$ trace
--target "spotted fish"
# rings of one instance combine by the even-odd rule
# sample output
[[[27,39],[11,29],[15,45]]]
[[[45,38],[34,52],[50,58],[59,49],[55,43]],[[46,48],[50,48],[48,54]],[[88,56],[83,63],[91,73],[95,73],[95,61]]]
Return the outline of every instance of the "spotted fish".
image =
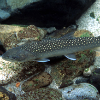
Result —
[[[34,41],[27,43],[24,44],[18,47],[17,47],[10,49],[3,54],[2,57],[4,59],[10,61],[20,61],[18,62],[33,61],[44,62],[51,61],[47,58],[52,57],[64,55],[68,58],[72,60],[76,60],[75,56],[72,54],[76,52],[85,50],[90,49],[97,47],[99,47],[100,45],[100,36],[98,37],[85,37],[79,38],[81,37],[73,38],[65,38],[53,39],[38,41]]]

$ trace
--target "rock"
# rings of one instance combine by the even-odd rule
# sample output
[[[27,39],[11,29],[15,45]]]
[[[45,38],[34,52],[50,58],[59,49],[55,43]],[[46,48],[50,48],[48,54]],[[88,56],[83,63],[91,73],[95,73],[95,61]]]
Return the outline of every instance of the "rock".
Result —
[[[98,90],[100,93],[100,68],[99,68],[95,69],[95,70],[91,76],[90,79],[90,83],[95,86]]]
[[[86,51],[79,52],[75,53],[77,60],[73,61],[65,58],[65,59],[63,58],[59,59],[55,59],[51,62],[50,62],[51,67],[52,65],[51,69],[51,73],[50,73],[53,79],[55,79],[55,80],[57,84],[57,85],[61,86],[61,85],[65,86],[63,85],[67,86],[73,83],[73,82],[70,81],[74,79],[74,78],[79,76],[82,75],[85,68],[89,68],[90,65],[93,65],[95,57],[95,51],[86,50]],[[51,59],[49,60],[51,61]]]
[[[51,33],[57,29],[55,27],[51,27],[49,28],[42,28],[44,29],[48,32],[46,33]]]
[[[26,92],[33,90],[37,88],[38,88],[42,87],[47,86],[52,82],[52,78],[51,78],[50,74],[49,74],[45,72],[44,72],[40,74],[39,75],[32,78],[22,84],[22,90]]]
[[[89,76],[93,73],[92,72],[90,68],[86,68],[83,73],[84,76]]]
[[[74,84],[84,83],[88,83],[89,81],[89,77],[86,77],[80,76],[73,79],[73,81]]]
[[[0,40],[4,46],[6,50],[7,50],[17,45],[18,42],[16,37],[16,33],[23,29],[23,27],[16,26],[8,25],[0,25]]]
[[[46,35],[47,31],[43,29],[39,28],[35,27],[37,26],[31,25],[27,27],[25,27],[10,25],[0,25],[0,39],[2,43],[6,49],[7,50],[22,44],[28,41],[28,40],[32,41],[30,40],[41,40]]]
[[[15,94],[12,93],[8,91],[4,88],[0,86],[0,100],[16,100]]]
[[[33,25],[29,25],[29,26],[25,28],[17,33],[17,39],[24,39],[28,40],[26,39],[31,40],[42,40],[43,37],[44,39],[45,34],[46,36],[47,31],[43,29],[39,28],[37,28],[37,27]]]
[[[10,17],[10,13],[9,13],[5,11],[0,9],[0,22]]]
[[[48,37],[51,38],[59,38],[64,37],[62,38],[66,37],[64,38],[69,38],[74,35],[74,33],[77,29],[77,25],[72,25],[68,27],[66,28],[67,27],[63,27],[63,28],[59,30],[57,29],[53,31],[49,34],[45,35],[47,36],[48,39]],[[49,29],[49,28],[48,27],[48,29]],[[48,30],[47,29],[47,31],[48,31]],[[73,34],[72,35],[72,33],[73,33]],[[46,37],[45,36],[45,38],[46,38]]]
[[[0,8],[6,8],[7,7],[6,0],[0,0]]]
[[[60,92],[54,89],[50,88],[39,88],[41,89],[37,89],[33,91],[27,92],[22,95],[18,95],[17,98],[17,100],[62,100],[62,96]]]
[[[0,40],[0,55],[1,55],[6,52],[6,51],[2,43],[1,42]]]
[[[7,2],[5,3],[9,4],[7,5],[11,7],[11,11],[14,11],[16,9],[23,8],[23,7],[32,3],[40,1],[41,0],[22,0],[24,1],[20,0],[15,0],[15,2],[12,0],[7,0]]]
[[[74,84],[65,88],[59,90],[62,92],[62,96],[67,100],[81,100],[85,99],[94,100],[99,100],[99,93],[97,89],[92,85],[88,83],[82,83],[78,84]]]
[[[95,65],[95,61],[93,66],[92,64],[89,68],[84,69],[83,74],[83,76],[88,77],[92,75],[94,70],[96,69]]]
[[[8,61],[3,60],[0,56],[0,85],[8,84],[8,83],[20,81],[18,82],[23,81],[25,80],[31,76],[36,74],[36,75],[44,71],[45,67],[44,64],[41,63],[41,64],[37,62],[33,62],[19,63],[18,62],[16,63]]]
[[[7,20],[6,20],[1,23],[12,24],[19,24],[26,25],[26,24],[28,25],[33,24],[39,27],[55,27],[61,29],[63,27],[68,27],[70,25],[75,24],[75,22],[83,13],[85,11],[97,0],[64,0],[66,1],[60,0],[55,0],[57,1],[51,0],[35,0],[36,2],[37,3],[32,2],[34,3],[31,2],[31,4],[27,3],[28,1],[29,0],[24,0],[23,2],[19,0],[15,2],[12,2],[12,0],[6,0],[8,1],[7,3],[11,8],[11,13],[12,11],[11,17]]]
[[[24,8],[23,7],[34,2],[37,2],[41,0],[22,0],[24,1],[19,0],[15,0],[15,2],[12,1],[14,0],[0,0],[0,22],[4,20],[5,20],[11,16],[14,11],[15,14],[16,9],[20,8]]]
[[[77,30],[76,32],[75,30],[74,36],[77,37],[93,37],[93,35],[90,31],[86,30]]]
[[[17,74],[19,73],[17,71],[16,73],[13,69],[15,68],[19,66],[17,66],[15,67],[15,63],[13,63],[6,61],[1,58],[0,59],[0,84],[4,85],[5,84],[6,84],[11,81],[11,78]],[[20,66],[19,69],[20,71]]]
[[[63,88],[69,86],[73,84],[73,81],[71,80],[67,80],[65,77],[62,79],[62,83],[59,88]]]

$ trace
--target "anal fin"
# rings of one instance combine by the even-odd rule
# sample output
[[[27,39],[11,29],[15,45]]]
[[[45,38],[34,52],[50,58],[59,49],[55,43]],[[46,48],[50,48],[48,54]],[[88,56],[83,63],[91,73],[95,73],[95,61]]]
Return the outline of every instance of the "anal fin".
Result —
[[[68,55],[64,55],[65,57],[71,60],[76,60],[76,58],[75,54],[66,54]]]

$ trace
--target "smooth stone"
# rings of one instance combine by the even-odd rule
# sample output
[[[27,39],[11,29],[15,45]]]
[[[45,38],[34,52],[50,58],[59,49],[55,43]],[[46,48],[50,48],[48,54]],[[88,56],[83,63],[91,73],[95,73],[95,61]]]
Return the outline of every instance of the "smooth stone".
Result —
[[[99,93],[97,89],[92,85],[88,83],[82,83],[78,84],[74,84],[65,88],[59,90],[62,92],[62,96],[67,100],[79,100],[84,99],[95,100],[99,100]]]
[[[5,11],[0,9],[0,19],[2,20],[6,19],[10,17],[10,13],[9,13]]]

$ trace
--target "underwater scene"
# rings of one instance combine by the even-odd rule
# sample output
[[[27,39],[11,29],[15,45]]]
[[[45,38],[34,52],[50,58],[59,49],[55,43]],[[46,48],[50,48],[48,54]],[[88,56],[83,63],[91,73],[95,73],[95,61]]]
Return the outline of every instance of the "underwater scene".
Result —
[[[100,0],[0,0],[0,100],[100,100]]]

